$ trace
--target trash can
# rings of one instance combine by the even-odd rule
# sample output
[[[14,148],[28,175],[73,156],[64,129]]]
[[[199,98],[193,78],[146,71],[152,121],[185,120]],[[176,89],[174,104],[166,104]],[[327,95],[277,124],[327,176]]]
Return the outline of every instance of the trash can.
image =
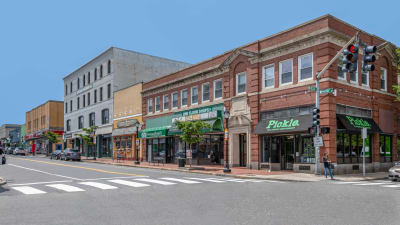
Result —
[[[183,158],[179,158],[178,161],[178,166],[181,167],[185,167],[185,159]]]

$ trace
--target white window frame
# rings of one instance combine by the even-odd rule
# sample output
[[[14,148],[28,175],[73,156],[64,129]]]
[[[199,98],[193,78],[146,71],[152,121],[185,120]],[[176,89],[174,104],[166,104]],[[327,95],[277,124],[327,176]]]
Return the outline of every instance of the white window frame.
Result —
[[[338,76],[338,70],[337,73],[338,80],[342,80],[346,81],[347,79],[347,72],[343,72],[344,76],[343,78]],[[343,62],[342,57],[343,59],[343,54],[341,54],[338,59],[338,60],[342,60],[342,65],[343,67]]]
[[[163,111],[168,111],[169,109],[169,101],[170,103],[169,95],[167,94],[163,96]],[[166,109],[165,106],[165,97],[168,97],[168,106]]]
[[[246,72],[242,72],[237,74],[236,75],[236,95],[242,95],[247,93],[247,79]],[[244,75],[245,79],[245,91],[240,93],[238,93],[239,81],[238,83],[239,79],[238,80],[239,76],[242,76],[240,75]]]
[[[351,84],[358,84],[358,80],[359,70],[359,66],[357,66],[357,69],[355,73],[356,79],[357,80],[353,81],[351,79],[351,74],[349,71],[349,79]]]
[[[207,83],[203,83],[202,86],[202,96],[201,100],[202,98],[202,103],[207,102],[211,101],[210,100],[210,96],[211,98],[210,93],[210,84],[208,81]],[[204,100],[204,85],[207,85],[208,83],[209,91],[209,99],[208,100]]]
[[[153,98],[149,98],[147,101],[147,110],[148,114],[152,114],[153,112]],[[150,112],[150,103],[151,102],[152,109]]]
[[[187,107],[189,102],[188,93],[188,89],[184,89],[182,90],[181,91],[181,107]],[[186,91],[186,99],[187,101],[185,105],[183,105],[183,92]]]
[[[364,84],[362,81],[362,75],[361,78],[361,82],[362,86],[369,87],[370,76],[370,72],[368,70],[366,74],[367,74],[367,84]],[[364,73],[360,74],[363,75],[363,74]]]
[[[223,98],[223,79],[216,79],[218,80],[214,80],[213,83],[214,87],[213,85],[213,98],[214,100],[218,100]],[[218,82],[221,81],[221,97],[216,98],[216,83]]]
[[[379,78],[380,84],[379,82],[380,90],[383,91],[387,91],[387,85],[388,87],[387,80],[387,69],[383,67],[380,67],[380,71],[379,76],[380,80]],[[381,73],[382,69],[384,72],[385,83],[385,87],[383,90],[381,87]]]
[[[290,85],[293,84],[293,60],[292,58],[290,59],[284,60],[279,62],[279,82],[280,86]],[[292,81],[288,83],[284,83],[283,85],[282,80],[282,63],[286,62],[287,61],[291,61],[291,67]]]
[[[174,100],[173,96],[174,96],[175,93],[177,97],[177,103],[178,103],[179,103],[179,99],[178,92],[173,92],[171,95],[171,108],[173,109],[177,109],[179,106],[179,104],[176,104],[178,105],[175,107],[173,106]]]
[[[198,97],[199,91],[199,90],[198,86],[195,86],[191,87],[191,93],[190,97],[191,101],[191,105],[197,105],[199,101],[198,99],[199,95]],[[197,88],[197,102],[194,103],[193,100],[192,96],[193,98],[193,89],[196,88]]]
[[[275,84],[275,73],[274,64],[268,64],[270,65],[266,65],[262,67],[262,87],[263,89],[267,89],[274,88]],[[265,84],[266,76],[266,72],[264,71],[268,68],[272,68],[273,72],[273,85],[271,86],[266,87]]]
[[[156,96],[154,102],[154,108],[155,112],[160,112],[161,110],[161,97],[160,96]],[[158,111],[156,106],[157,104],[157,98],[160,106],[159,109]]]
[[[313,56],[313,52],[305,54],[304,55],[298,56],[298,82],[302,82],[310,80],[313,80],[314,73]],[[311,55],[311,69],[312,67],[311,75],[313,75],[309,78],[303,79],[301,79],[301,58],[305,56],[309,56],[307,55]],[[293,64],[292,66],[292,71],[293,69]],[[293,80],[292,81],[293,83]]]

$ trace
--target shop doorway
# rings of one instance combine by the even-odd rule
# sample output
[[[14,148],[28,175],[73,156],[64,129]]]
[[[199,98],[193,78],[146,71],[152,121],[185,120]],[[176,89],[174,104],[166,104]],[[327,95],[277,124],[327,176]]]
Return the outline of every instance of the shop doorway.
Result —
[[[247,165],[247,141],[246,134],[239,134],[239,166],[242,167],[246,167]]]
[[[281,154],[281,170],[293,170],[294,158],[294,152],[295,148],[294,143],[294,136],[284,136],[282,137],[281,138],[282,143]]]

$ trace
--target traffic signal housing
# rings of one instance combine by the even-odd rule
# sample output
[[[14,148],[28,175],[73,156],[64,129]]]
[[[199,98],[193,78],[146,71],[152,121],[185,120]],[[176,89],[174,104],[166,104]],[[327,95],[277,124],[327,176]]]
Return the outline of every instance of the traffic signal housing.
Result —
[[[358,54],[359,50],[359,46],[357,43],[356,45],[350,44],[343,52],[343,56],[342,63],[343,61],[342,71],[345,72],[353,72],[357,71]]]
[[[319,109],[315,107],[316,108],[313,108],[312,126],[315,127],[319,126],[320,124],[320,111]]]
[[[363,70],[364,72],[373,71],[375,70],[375,66],[372,64],[368,64],[375,62],[376,58],[373,54],[376,53],[377,47],[375,46],[368,46],[368,45],[364,47],[363,56]]]

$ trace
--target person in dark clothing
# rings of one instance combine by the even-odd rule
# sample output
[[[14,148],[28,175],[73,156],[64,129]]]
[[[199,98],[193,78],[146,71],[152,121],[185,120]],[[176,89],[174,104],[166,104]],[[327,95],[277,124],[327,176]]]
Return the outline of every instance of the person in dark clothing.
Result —
[[[324,172],[326,179],[328,175],[328,172],[330,176],[333,181],[333,176],[331,166],[331,162],[328,157],[328,153],[326,151],[323,156]]]

